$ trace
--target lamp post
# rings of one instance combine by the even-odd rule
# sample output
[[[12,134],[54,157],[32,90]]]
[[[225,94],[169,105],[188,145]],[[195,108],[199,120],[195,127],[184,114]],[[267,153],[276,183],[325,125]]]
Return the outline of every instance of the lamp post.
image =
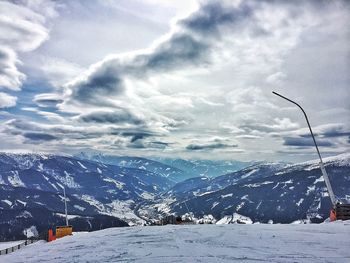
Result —
[[[332,188],[330,183],[328,175],[325,169],[321,155],[317,144],[313,133],[307,116],[305,111],[304,110],[299,104],[288,98],[278,93],[273,91],[272,93],[294,104],[300,108],[303,113],[307,123],[313,140],[318,156],[320,160],[320,168],[322,172],[323,177],[325,181],[326,186],[331,200],[333,206],[335,206],[337,202]]]
[[[66,226],[70,225],[68,223],[67,208],[66,195],[65,191],[65,187],[59,184],[58,184],[63,190],[64,196],[65,210],[66,224]]]

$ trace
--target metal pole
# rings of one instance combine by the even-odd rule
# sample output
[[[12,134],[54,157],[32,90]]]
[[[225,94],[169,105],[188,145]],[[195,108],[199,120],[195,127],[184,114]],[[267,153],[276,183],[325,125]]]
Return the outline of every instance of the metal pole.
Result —
[[[294,104],[300,108],[304,115],[310,131],[316,150],[320,160],[320,168],[325,181],[330,198],[333,205],[335,205],[337,201],[336,200],[335,196],[330,183],[328,175],[325,169],[321,155],[317,144],[307,116],[306,113],[302,107],[297,103],[290,99],[289,99],[278,93],[273,91],[272,93]]]
[[[65,208],[65,212],[66,222],[66,226],[68,226],[68,222],[67,209],[66,195],[65,191],[65,187],[63,187],[64,196]]]

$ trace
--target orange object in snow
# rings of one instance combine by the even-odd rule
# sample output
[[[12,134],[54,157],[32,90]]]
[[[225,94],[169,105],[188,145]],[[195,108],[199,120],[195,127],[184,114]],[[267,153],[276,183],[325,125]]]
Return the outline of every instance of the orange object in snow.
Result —
[[[336,211],[333,209],[331,209],[330,214],[330,219],[331,223],[332,221],[336,221],[337,220]]]
[[[50,229],[48,231],[48,240],[46,241],[50,242],[57,239],[56,238],[56,237],[53,233],[53,231],[54,230]]]
[[[72,226],[57,226],[56,229],[56,238],[60,238],[68,235],[72,235]]]

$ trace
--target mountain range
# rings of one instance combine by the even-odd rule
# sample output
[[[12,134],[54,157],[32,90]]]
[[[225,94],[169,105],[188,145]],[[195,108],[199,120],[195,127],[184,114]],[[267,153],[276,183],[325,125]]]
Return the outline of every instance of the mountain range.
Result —
[[[326,219],[331,205],[317,161],[298,164],[274,163],[243,163],[231,161],[216,169],[212,168],[220,162],[188,161],[177,159],[164,161],[135,157],[118,157],[99,155],[64,156],[41,154],[18,154],[0,153],[0,232],[3,240],[22,238],[34,229],[39,233],[44,232],[48,227],[64,223],[64,200],[62,187],[66,189],[69,220],[76,230],[94,230],[114,226],[126,226],[153,222],[165,215],[190,213],[199,218],[211,214],[218,220],[235,212],[251,218],[255,222],[267,222],[271,220],[277,223],[287,223],[307,218],[314,222],[321,222]],[[336,196],[343,202],[350,202],[350,155],[345,154],[324,160]],[[214,176],[217,171],[227,171],[232,168],[230,173]]]

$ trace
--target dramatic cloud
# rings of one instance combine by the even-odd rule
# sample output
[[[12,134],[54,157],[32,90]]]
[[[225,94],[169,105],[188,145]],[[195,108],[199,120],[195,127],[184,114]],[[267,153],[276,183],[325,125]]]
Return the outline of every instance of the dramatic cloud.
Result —
[[[237,8],[217,2],[213,3],[203,5],[198,12],[186,19],[179,21],[173,33],[154,45],[151,49],[124,56],[109,56],[103,61],[92,66],[86,73],[70,83],[66,86],[70,92],[69,101],[77,101],[85,103],[106,105],[105,96],[117,96],[125,92],[125,87],[124,83],[125,78],[143,78],[147,76],[151,73],[157,73],[166,72],[210,63],[210,54],[213,47],[213,41],[217,36],[212,34],[219,30],[220,26],[228,25],[232,26],[244,19],[248,19],[250,13],[249,8],[243,5]]]
[[[190,1],[184,4],[180,1],[156,3],[152,1],[121,1],[116,4],[112,1],[38,1],[0,2],[0,9],[6,11],[0,19],[0,87],[18,91],[15,95],[2,93],[0,99],[1,115],[4,121],[0,128],[0,135],[4,140],[1,145],[4,149],[30,149],[33,145],[39,150],[57,152],[98,151],[121,155],[166,156],[188,158],[211,158],[250,160],[254,159],[299,161],[314,157],[313,143],[301,110],[272,94],[274,90],[298,102],[305,108],[322,152],[330,155],[349,151],[349,123],[350,109],[349,76],[350,32],[348,28],[350,8],[348,0],[323,1],[260,1],[256,0],[238,1]]]

